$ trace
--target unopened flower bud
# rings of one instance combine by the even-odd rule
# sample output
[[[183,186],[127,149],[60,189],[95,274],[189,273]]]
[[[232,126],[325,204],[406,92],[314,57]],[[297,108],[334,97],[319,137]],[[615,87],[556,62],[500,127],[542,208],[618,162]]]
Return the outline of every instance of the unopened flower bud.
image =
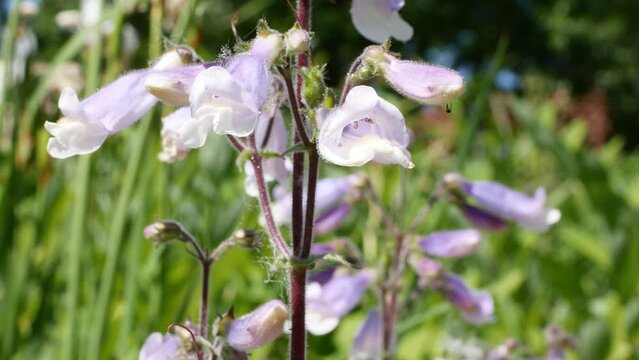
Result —
[[[144,235],[147,239],[151,241],[159,244],[164,243],[175,240],[181,241],[185,241],[184,236],[183,237],[184,232],[182,227],[178,222],[167,220],[156,222],[144,228]]]
[[[438,257],[453,258],[464,257],[474,252],[479,246],[481,242],[481,234],[477,231],[473,229],[440,232],[436,232],[419,240],[419,246],[429,255]]]
[[[464,89],[463,77],[457,72],[449,68],[413,61],[401,60],[392,55],[382,46],[370,46],[365,51],[363,57],[363,71],[367,70],[376,75],[378,71],[393,88],[401,94],[422,104],[443,105],[448,103],[463,93]]]
[[[283,331],[285,323],[288,317],[288,311],[284,303],[279,300],[272,300],[257,308],[252,312],[244,316],[229,322],[226,326],[226,340],[231,347],[237,350],[244,351],[261,347],[271,342],[281,335]]]
[[[251,248],[258,248],[261,241],[261,236],[259,232],[254,229],[239,229],[234,231],[232,237],[234,242],[239,245],[244,247]]]
[[[302,53],[308,50],[310,46],[310,36],[308,32],[299,28],[292,28],[286,33],[284,41],[285,48],[287,53],[293,55]]]
[[[305,102],[310,108],[315,108],[321,106],[324,100],[326,88],[324,81],[324,66],[314,66],[309,68],[302,68],[302,74],[304,78],[302,95]]]

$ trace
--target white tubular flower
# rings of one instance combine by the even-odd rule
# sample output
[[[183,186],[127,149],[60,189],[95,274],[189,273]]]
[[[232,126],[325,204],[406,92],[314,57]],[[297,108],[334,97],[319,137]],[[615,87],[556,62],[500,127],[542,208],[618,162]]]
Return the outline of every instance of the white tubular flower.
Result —
[[[332,163],[343,166],[361,166],[371,161],[386,164],[399,164],[409,169],[414,167],[410,154],[406,149],[409,142],[409,134],[405,124],[403,115],[395,106],[379,97],[373,88],[366,86],[356,86],[349,92],[344,104],[331,112],[323,122],[319,133],[318,148],[320,155],[326,160]]]
[[[113,134],[131,125],[140,119],[158,101],[145,91],[144,79],[152,72],[182,65],[180,58],[174,50],[162,56],[152,68],[131,72],[119,78],[80,102],[75,91],[69,87],[62,89],[58,104],[63,116],[57,123],[45,122],[45,128],[53,137],[48,140],[47,151],[52,157],[62,159],[77,155],[92,153],[100,147],[109,135]]]
[[[203,145],[209,133],[226,134],[241,137],[248,136],[254,131],[261,108],[267,96],[270,84],[270,74],[265,61],[260,57],[252,55],[237,55],[226,67],[218,66],[213,66],[200,73],[196,78],[192,86],[189,98],[193,119],[182,126],[180,137],[185,145],[192,148],[197,148]]]
[[[411,39],[413,35],[413,28],[405,21],[400,16],[398,12],[404,5],[404,0],[353,0],[350,12],[354,26],[361,35],[370,40],[377,43],[382,43],[392,37],[401,41],[407,41]]]

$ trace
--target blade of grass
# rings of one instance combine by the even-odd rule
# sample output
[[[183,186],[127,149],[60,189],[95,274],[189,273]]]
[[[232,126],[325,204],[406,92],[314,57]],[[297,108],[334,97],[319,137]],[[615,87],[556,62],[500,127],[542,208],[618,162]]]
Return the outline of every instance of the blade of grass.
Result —
[[[111,230],[108,237],[108,245],[104,269],[101,275],[97,299],[92,323],[94,332],[90,340],[88,348],[88,359],[98,359],[110,301],[114,275],[120,250],[126,218],[127,210],[136,178],[138,174],[146,138],[153,113],[143,119],[136,130],[128,159],[128,163],[120,194],[117,200],[112,219]],[[162,48],[160,40],[162,35],[162,1],[153,0],[151,4],[150,29],[150,58],[155,58],[160,55]]]

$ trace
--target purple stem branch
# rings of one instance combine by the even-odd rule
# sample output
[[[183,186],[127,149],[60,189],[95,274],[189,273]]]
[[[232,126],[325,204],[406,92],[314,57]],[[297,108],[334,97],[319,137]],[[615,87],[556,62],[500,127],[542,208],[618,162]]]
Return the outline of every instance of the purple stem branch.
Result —
[[[253,165],[257,188],[260,207],[265,220],[268,233],[275,251],[285,258],[287,259],[291,259],[292,255],[284,240],[283,239],[278,227],[275,223],[271,209],[269,196],[264,177],[262,165],[262,158],[255,144],[255,139],[253,134],[248,137],[249,144],[253,151],[251,155],[250,160]]]
[[[339,104],[343,104],[347,96],[350,91],[354,86],[356,82],[352,80],[354,74],[358,69],[362,62],[362,55],[354,61],[350,67],[345,79],[345,83],[341,95]]]
[[[293,83],[290,72],[290,66],[289,69],[278,68],[278,70],[282,76],[284,80],[287,91],[290,108],[295,124],[297,131],[301,140],[308,149],[313,146],[306,132],[302,117],[299,110],[300,108],[300,101],[298,101]]]

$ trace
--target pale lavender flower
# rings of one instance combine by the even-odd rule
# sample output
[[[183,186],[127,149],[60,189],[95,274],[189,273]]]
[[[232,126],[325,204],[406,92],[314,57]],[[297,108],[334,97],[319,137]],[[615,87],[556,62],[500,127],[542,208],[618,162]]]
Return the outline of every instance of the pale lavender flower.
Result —
[[[158,332],[154,332],[147,337],[143,346],[140,351],[138,358],[140,360],[173,360],[183,355],[180,338],[178,336],[170,334],[164,335]]]
[[[422,249],[429,255],[438,257],[453,258],[464,257],[474,252],[479,246],[481,242],[481,234],[477,231],[473,229],[460,230],[440,232],[435,232],[424,238],[420,239],[419,244]]]
[[[465,320],[478,325],[488,323],[494,321],[494,304],[492,296],[489,292],[485,291],[474,290],[468,287],[461,278],[452,274],[447,274],[435,285],[438,290],[444,294],[451,303],[454,306],[460,311]]]
[[[382,350],[381,346],[382,342],[382,324],[380,315],[378,311],[373,310],[369,312],[364,323],[358,328],[351,350],[349,357],[349,360],[371,360],[380,359],[382,356]]]
[[[464,89],[464,79],[458,72],[445,67],[424,63],[399,59],[391,55],[383,48],[379,46],[371,46],[365,50],[365,61],[373,61],[373,64],[378,65],[385,80],[399,93],[422,104],[441,105],[448,103],[463,93]]]
[[[546,195],[544,188],[538,188],[532,197],[516,191],[496,182],[484,181],[474,181],[460,180],[461,190],[475,201],[481,209],[500,218],[515,221],[521,226],[527,229],[538,232],[544,232],[552,225],[560,220],[561,214],[559,210],[545,207]]]
[[[240,351],[244,351],[259,348],[271,342],[280,336],[284,329],[284,325],[288,317],[288,311],[284,303],[279,300],[271,300],[248,314],[229,322],[226,327],[226,341],[232,348]]]
[[[161,132],[162,144],[162,150],[158,155],[158,159],[163,162],[171,163],[185,159],[187,154],[191,150],[179,139],[179,130],[184,123],[192,119],[189,106],[180,108],[162,119],[162,128]]]
[[[343,220],[345,216],[342,210],[338,209],[341,204],[351,202],[358,198],[360,194],[360,189],[366,180],[365,175],[361,174],[354,174],[344,177],[320,179],[317,183],[315,208],[316,224],[320,221],[326,221],[326,223],[319,223],[319,230],[329,230],[337,226],[339,222]],[[292,217],[292,193],[287,193],[280,196],[277,201],[272,204],[272,210],[275,221],[280,225],[289,225]],[[330,213],[333,211],[337,211],[337,213]],[[322,218],[325,216],[329,218]]]
[[[358,32],[367,39],[377,43],[381,43],[387,40],[391,37],[401,41],[408,41],[413,35],[413,28],[405,21],[400,16],[398,12],[404,5],[404,0],[353,0],[350,11],[353,23]]]
[[[209,133],[224,134],[242,137],[250,135],[255,129],[261,109],[269,92],[271,78],[266,61],[259,56],[249,55],[236,55],[226,67],[218,66],[213,66],[199,73],[192,86],[189,98],[193,119],[182,126],[180,137],[184,144],[192,148],[197,148],[203,145]]]
[[[47,151],[52,157],[62,159],[77,155],[93,153],[102,145],[108,136],[121,130],[131,125],[137,121],[156,103],[156,99],[145,91],[144,80],[150,72],[179,66],[183,63],[175,50],[162,56],[156,64],[149,69],[131,72],[119,78],[80,102],[73,88],[68,87],[63,89],[59,99],[58,104],[63,116],[57,123],[45,122],[45,128],[53,137],[48,140]]]
[[[354,275],[347,275],[335,276],[330,280],[322,285],[316,282],[312,282],[308,284],[307,289],[306,328],[311,334],[318,335],[324,335],[334,330],[337,326],[341,318],[352,310],[361,300],[367,287],[371,284],[374,279],[374,274],[369,270],[363,270]]]
[[[320,129],[318,141],[318,149],[321,156],[329,162],[343,166],[361,166],[371,161],[386,164],[399,164],[407,168],[412,168],[411,156],[406,148],[409,143],[409,134],[405,125],[404,118],[399,109],[390,103],[379,97],[373,88],[366,86],[356,86],[348,94],[343,105],[331,111],[324,120]]]

